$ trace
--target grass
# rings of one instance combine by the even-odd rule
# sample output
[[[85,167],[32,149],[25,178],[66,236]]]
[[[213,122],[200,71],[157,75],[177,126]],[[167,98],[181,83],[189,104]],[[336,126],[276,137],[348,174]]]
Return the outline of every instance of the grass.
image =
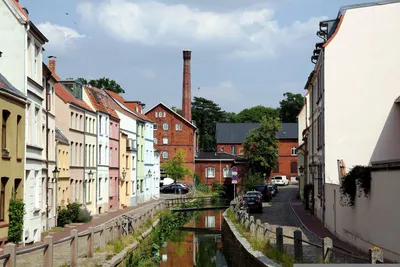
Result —
[[[227,216],[230,221],[232,221],[238,231],[242,236],[246,238],[251,245],[253,249],[261,252],[267,257],[275,261],[285,267],[292,267],[295,262],[294,257],[287,253],[279,251],[278,249],[271,245],[269,240],[264,240],[251,236],[250,232],[245,229],[238,221],[235,216],[234,212],[230,208],[227,211]]]

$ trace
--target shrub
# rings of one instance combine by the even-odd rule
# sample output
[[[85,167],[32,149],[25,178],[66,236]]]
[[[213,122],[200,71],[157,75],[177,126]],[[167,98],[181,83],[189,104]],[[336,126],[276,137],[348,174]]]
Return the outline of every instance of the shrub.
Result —
[[[22,240],[23,225],[24,211],[24,207],[25,205],[23,201],[24,200],[16,199],[15,191],[14,191],[10,200],[9,207],[9,222],[8,237],[8,241],[17,244]]]
[[[67,210],[69,210],[70,214],[70,220],[73,222],[77,222],[78,217],[81,209],[81,204],[77,202],[72,202],[67,205]]]
[[[91,221],[92,220],[92,216],[89,211],[85,208],[84,209],[80,209],[78,215],[76,222],[86,223]]]
[[[58,209],[57,226],[62,227],[63,227],[67,224],[71,223],[71,215],[70,211],[64,208],[59,207]]]

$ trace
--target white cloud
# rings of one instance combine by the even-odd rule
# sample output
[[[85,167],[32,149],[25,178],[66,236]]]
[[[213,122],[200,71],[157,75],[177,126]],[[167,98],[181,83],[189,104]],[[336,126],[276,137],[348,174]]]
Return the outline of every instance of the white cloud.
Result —
[[[238,10],[225,13],[220,12],[202,11],[182,4],[176,5],[168,5],[153,1],[134,3],[127,0],[102,0],[101,3],[80,2],[77,7],[77,11],[86,25],[99,26],[116,38],[123,41],[148,45],[159,45],[178,46],[182,48],[186,48],[201,44],[223,48],[227,48],[229,53],[233,51],[232,56],[247,57],[272,57],[277,54],[280,47],[290,45],[294,47],[305,37],[315,36],[319,21],[326,17],[312,18],[307,22],[296,21],[289,27],[281,27],[274,18],[274,10],[266,7],[250,8],[246,10]]]
[[[240,111],[243,106],[243,102],[245,98],[243,94],[229,81],[225,81],[217,85],[206,86],[198,88],[192,88],[192,92],[193,96],[202,97],[208,99],[212,99],[216,103],[220,105],[223,110],[230,112],[235,112]]]
[[[46,46],[47,46],[60,51],[64,51],[68,48],[69,50],[77,39],[83,38],[86,36],[79,34],[76,30],[63,26],[46,22],[38,25],[39,30],[46,36],[49,42]]]

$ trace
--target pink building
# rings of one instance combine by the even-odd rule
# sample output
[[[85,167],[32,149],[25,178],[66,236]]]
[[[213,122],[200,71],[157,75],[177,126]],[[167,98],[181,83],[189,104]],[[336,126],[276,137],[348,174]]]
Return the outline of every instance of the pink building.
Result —
[[[118,209],[119,205],[119,194],[118,189],[119,189],[118,185],[119,169],[119,133],[120,129],[118,117],[110,116],[110,120],[109,143],[110,147],[115,149],[110,149],[110,153],[109,174],[110,178],[109,201],[109,210]]]

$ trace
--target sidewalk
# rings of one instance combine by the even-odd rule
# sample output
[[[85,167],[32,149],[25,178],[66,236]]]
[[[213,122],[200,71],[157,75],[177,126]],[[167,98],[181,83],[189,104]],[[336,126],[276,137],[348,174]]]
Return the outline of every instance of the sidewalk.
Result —
[[[332,239],[334,244],[347,250],[348,251],[358,255],[366,255],[366,253],[361,251],[349,244],[339,239],[332,233],[322,225],[322,223],[315,215],[311,215],[309,211],[305,210],[303,203],[301,200],[296,199],[297,192],[295,192],[290,199],[290,205],[293,211],[303,228],[315,236],[321,239],[328,237]]]

